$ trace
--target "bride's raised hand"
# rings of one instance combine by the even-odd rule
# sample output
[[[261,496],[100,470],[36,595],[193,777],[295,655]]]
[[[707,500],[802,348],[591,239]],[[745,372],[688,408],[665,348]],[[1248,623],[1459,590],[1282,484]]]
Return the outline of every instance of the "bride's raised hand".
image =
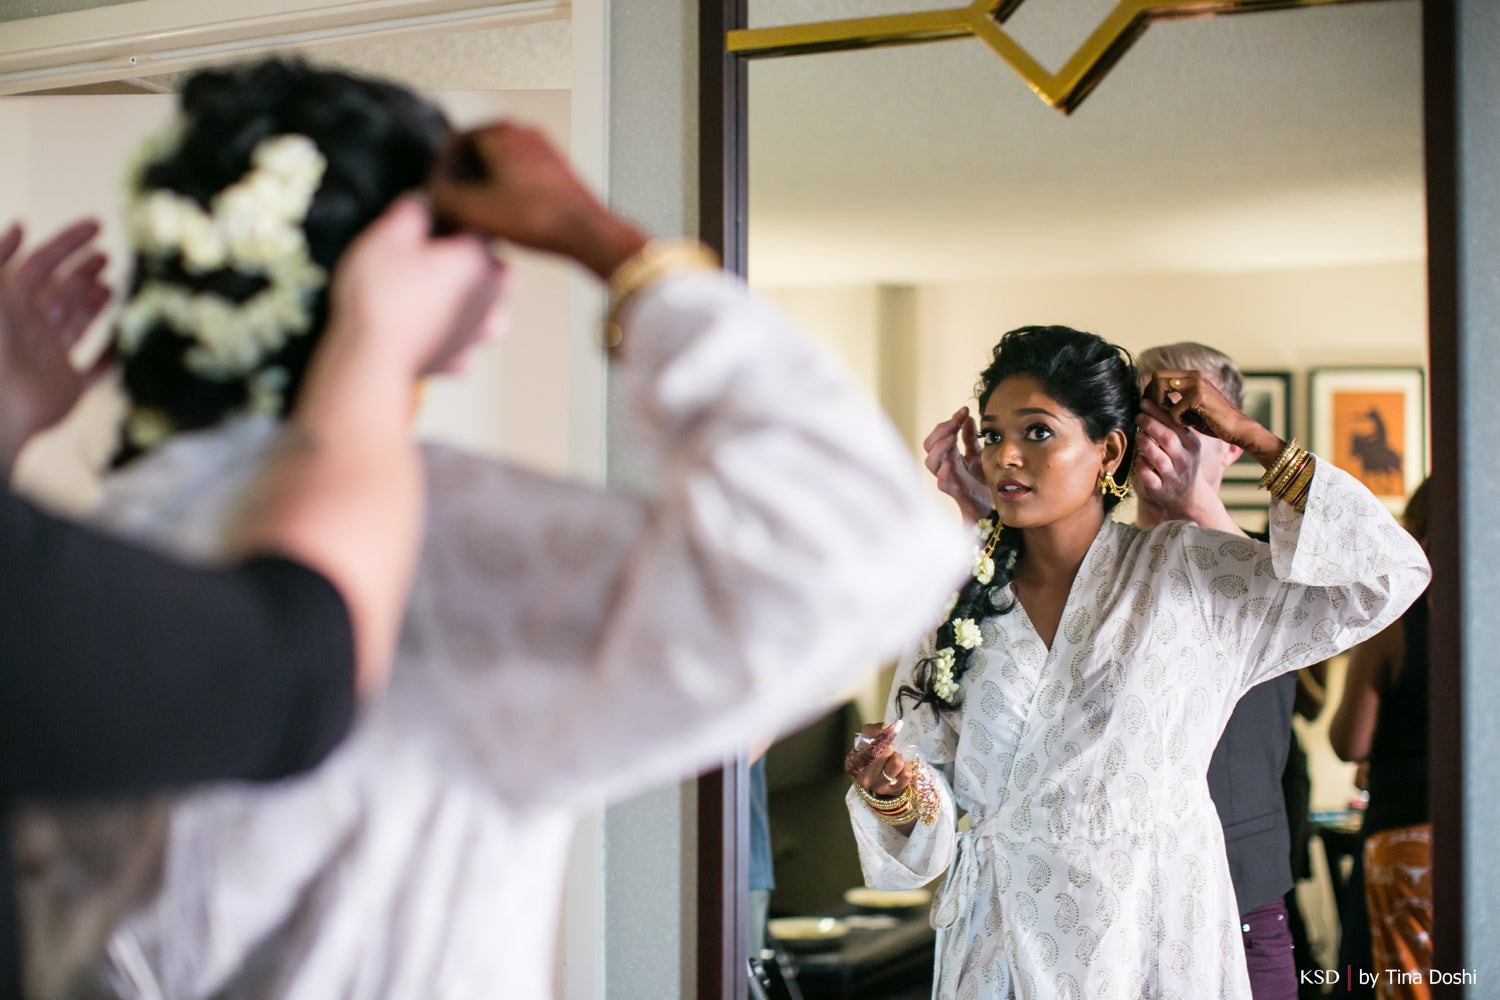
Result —
[[[845,767],[857,783],[869,793],[882,797],[892,797],[901,793],[912,780],[912,769],[909,763],[893,749],[895,739],[901,728],[900,720],[887,725],[876,723],[864,725],[856,741],[856,747],[846,758]]]
[[[940,490],[954,499],[967,522],[974,523],[986,515],[993,505],[993,498],[981,472],[976,428],[967,407],[962,407],[951,417],[935,426],[923,442],[925,457],[924,464],[937,480]]]
[[[1230,403],[1207,376],[1197,371],[1160,370],[1152,375],[1145,388],[1144,396],[1163,409],[1173,421],[1242,448],[1264,466],[1269,468],[1286,443]]]

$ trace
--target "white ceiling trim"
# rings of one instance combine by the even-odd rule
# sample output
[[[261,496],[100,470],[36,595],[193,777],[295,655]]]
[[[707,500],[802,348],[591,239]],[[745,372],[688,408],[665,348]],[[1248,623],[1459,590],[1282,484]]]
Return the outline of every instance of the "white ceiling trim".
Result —
[[[0,37],[0,95],[181,71],[228,58],[245,58],[274,50],[300,49],[396,36],[570,18],[572,4],[566,0],[351,0],[240,0],[228,14],[222,5],[206,5],[197,0],[140,0],[132,3],[10,22]]]

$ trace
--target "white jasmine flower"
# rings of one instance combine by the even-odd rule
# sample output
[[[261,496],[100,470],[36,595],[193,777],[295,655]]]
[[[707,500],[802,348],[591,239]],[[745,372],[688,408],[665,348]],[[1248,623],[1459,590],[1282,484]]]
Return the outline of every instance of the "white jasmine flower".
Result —
[[[240,185],[235,185],[219,193],[213,200],[214,218],[227,244],[236,256],[241,247],[252,240],[261,222],[261,210],[252,193]]]
[[[980,520],[974,525],[974,529],[981,542],[987,541],[994,528],[993,518],[987,517]]]
[[[182,236],[185,216],[189,210],[198,207],[189,202],[187,206],[182,205],[185,200],[170,192],[157,190],[134,202],[127,211],[127,234],[132,244],[145,253],[159,253],[175,248]]]
[[[284,392],[289,382],[289,375],[286,369],[279,367],[270,367],[256,374],[249,382],[249,408],[251,412],[275,415],[280,412],[284,399]]]
[[[960,596],[959,592],[955,592],[950,598],[942,614],[943,619],[946,619],[952,615]]]
[[[995,570],[995,566],[993,558],[982,553],[976,557],[974,565],[974,576],[981,585],[987,585],[992,581]]]
[[[326,169],[326,160],[307,136],[289,134],[261,141],[252,154],[252,170],[214,197],[209,213],[184,196],[162,190],[137,195],[127,213],[130,239],[142,253],[157,255],[178,254],[187,270],[201,274],[228,266],[267,278],[269,286],[244,302],[232,303],[212,293],[193,294],[164,283],[149,283],[121,312],[119,343],[124,354],[134,353],[151,326],[163,322],[197,343],[184,354],[187,367],[213,380],[240,378],[255,370],[264,358],[282,349],[289,336],[308,333],[312,324],[310,306],[316,293],[327,285],[327,273],[311,260],[302,224]],[[272,387],[268,384],[261,392],[269,400]]]
[[[981,645],[982,639],[979,627],[974,620],[966,618],[955,621],[953,625],[955,643],[960,647],[967,649],[973,649]]]
[[[326,168],[326,161],[313,140],[302,134],[290,133],[263,140],[256,147],[252,154],[252,163],[256,167],[294,187],[311,187],[315,191]]]
[[[184,211],[181,216],[181,233],[179,239],[180,251],[184,265],[190,272],[207,273],[224,267],[228,259],[226,245],[213,221],[194,205],[191,211]]]
[[[165,414],[158,410],[150,408],[136,408],[131,411],[126,423],[126,435],[131,444],[142,450],[148,450],[167,438],[174,430],[173,424]]]
[[[952,648],[946,647],[937,651],[934,657],[934,665],[933,692],[942,700],[951,702],[958,691],[958,685],[953,677],[953,672],[956,662],[955,653]]]

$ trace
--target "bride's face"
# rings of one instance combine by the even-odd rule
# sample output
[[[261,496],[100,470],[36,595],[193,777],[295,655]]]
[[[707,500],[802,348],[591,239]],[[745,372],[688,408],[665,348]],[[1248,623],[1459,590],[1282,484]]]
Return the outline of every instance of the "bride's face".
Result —
[[[1097,504],[1102,514],[1102,500],[1098,486],[1104,473],[1116,469],[1124,452],[1125,436],[1120,430],[1111,431],[1101,442],[1091,441],[1082,418],[1045,392],[1039,381],[1027,376],[1014,376],[1001,381],[988,398],[980,424],[981,466],[1002,523],[1021,528],[1045,526]]]

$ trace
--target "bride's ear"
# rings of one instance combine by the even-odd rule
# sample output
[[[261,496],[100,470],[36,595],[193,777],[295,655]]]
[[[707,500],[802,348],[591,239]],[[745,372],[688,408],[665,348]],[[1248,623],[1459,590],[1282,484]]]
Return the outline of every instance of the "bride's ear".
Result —
[[[1124,430],[1117,428],[1109,431],[1102,443],[1102,471],[1112,473],[1121,473],[1126,471],[1121,468],[1122,463],[1129,444],[1129,440]]]

